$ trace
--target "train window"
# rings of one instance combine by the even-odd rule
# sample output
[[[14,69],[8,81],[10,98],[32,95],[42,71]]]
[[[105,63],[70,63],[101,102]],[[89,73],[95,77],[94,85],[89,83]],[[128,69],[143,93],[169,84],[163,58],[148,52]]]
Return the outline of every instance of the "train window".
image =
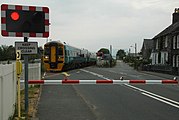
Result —
[[[69,56],[70,55],[69,50],[65,50],[65,55]]]
[[[68,55],[68,53],[66,49],[65,51],[65,55]]]
[[[50,53],[50,49],[49,48],[45,48],[44,50],[44,54],[47,55],[51,54]]]
[[[58,49],[58,53],[59,55],[63,55],[63,48],[59,47]]]

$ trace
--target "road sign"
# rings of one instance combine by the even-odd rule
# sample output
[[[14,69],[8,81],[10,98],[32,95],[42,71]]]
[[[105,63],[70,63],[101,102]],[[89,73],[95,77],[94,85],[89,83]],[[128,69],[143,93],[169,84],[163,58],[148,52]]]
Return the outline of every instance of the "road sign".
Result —
[[[21,50],[16,50],[16,60],[20,60],[21,58]]]
[[[49,9],[48,7],[44,7],[28,6],[14,5],[2,4],[1,7],[1,32],[2,36],[10,37],[8,36],[17,37],[48,37],[49,35]]]
[[[15,42],[15,45],[16,51],[19,50],[21,51],[21,54],[37,54],[38,47],[38,43],[36,42]]]

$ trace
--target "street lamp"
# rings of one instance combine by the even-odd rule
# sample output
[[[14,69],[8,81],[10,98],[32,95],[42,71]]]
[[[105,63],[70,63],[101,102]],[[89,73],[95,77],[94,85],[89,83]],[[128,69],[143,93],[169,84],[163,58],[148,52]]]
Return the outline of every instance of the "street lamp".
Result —
[[[134,47],[135,51],[135,57],[137,57],[137,43],[135,43],[135,46],[131,46],[129,47]]]

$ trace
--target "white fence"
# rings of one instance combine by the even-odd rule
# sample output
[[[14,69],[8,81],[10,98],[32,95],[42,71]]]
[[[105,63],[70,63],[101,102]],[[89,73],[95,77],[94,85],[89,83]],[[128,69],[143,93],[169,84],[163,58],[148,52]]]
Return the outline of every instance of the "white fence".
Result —
[[[41,79],[41,63],[31,63],[33,64],[28,64],[28,69],[29,67],[28,72],[28,79],[31,80],[36,80],[34,79],[39,80]],[[25,75],[24,69],[24,65],[23,64],[23,68],[21,76],[21,80],[24,80],[25,78],[24,74]]]
[[[16,98],[17,93],[16,90],[16,65],[14,64],[6,64],[4,65],[0,64],[0,120],[8,120],[9,118],[9,117],[13,116],[15,108]],[[28,69],[29,79],[41,79],[41,63],[37,63],[33,64],[29,64]],[[22,74],[21,79],[24,79],[24,68]],[[24,85],[20,86],[23,87],[23,86]]]
[[[15,68],[15,64],[8,64],[4,65],[0,64],[0,120],[6,120],[13,115],[15,109],[16,97],[16,77]]]

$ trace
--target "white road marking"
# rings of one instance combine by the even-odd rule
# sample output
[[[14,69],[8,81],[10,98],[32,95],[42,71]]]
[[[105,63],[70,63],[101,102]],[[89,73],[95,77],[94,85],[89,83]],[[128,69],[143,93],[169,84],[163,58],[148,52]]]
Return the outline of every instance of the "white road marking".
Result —
[[[179,102],[175,101],[165,97],[158,95],[148,91],[141,89],[131,85],[127,84],[124,84],[127,86],[139,91],[142,93],[145,93],[158,98],[163,99],[165,100],[173,103],[179,105]]]
[[[167,101],[154,96],[150,95],[146,93],[141,93],[144,95],[159,101],[165,103],[174,107],[179,108],[179,106],[175,104],[171,103]]]
[[[138,88],[134,86],[128,84],[124,84],[124,85],[134,89],[134,90],[142,92],[141,93],[141,94],[149,97],[164,103],[170,105],[179,109],[179,102],[175,101],[170,99],[156,94],[142,89],[140,88]],[[96,76],[100,77],[104,79],[109,80],[108,78],[104,77],[104,76],[90,71],[82,69],[80,69],[81,71],[89,73]],[[112,80],[111,78],[110,80]]]
[[[88,70],[80,69],[81,71],[86,72],[98,77],[108,80],[113,80],[108,78],[107,78],[102,75],[89,71]]]

